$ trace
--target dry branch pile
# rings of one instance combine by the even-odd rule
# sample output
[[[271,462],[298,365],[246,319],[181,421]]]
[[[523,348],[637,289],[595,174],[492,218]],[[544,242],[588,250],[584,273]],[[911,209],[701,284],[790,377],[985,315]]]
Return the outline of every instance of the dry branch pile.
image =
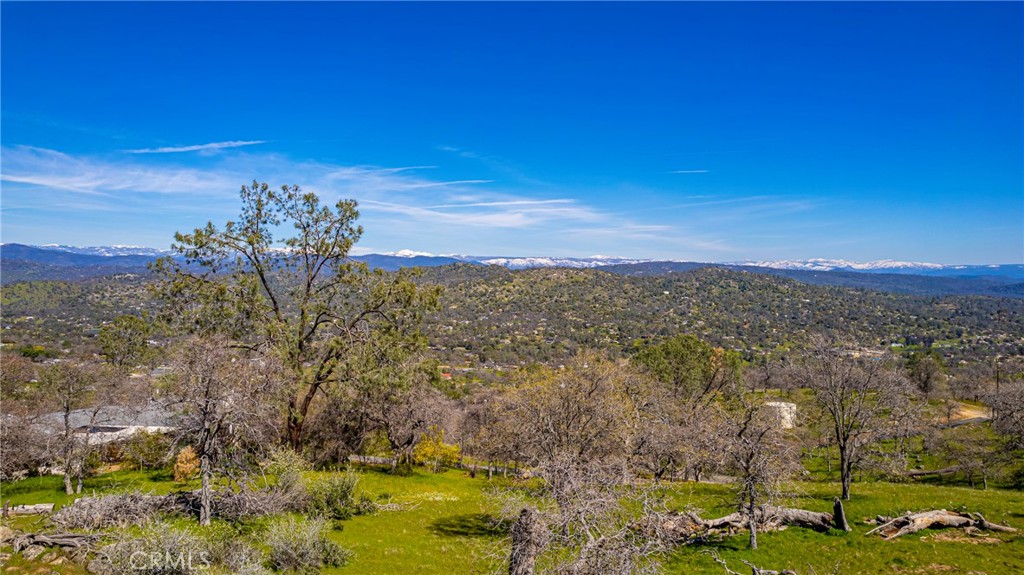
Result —
[[[131,492],[130,493],[81,498],[50,516],[51,523],[66,529],[100,529],[144,524],[162,513],[179,513],[199,516],[200,500],[198,492],[178,492],[162,496]],[[212,501],[214,515],[230,521],[236,521],[248,517],[271,515],[291,510],[293,502],[289,494],[273,489],[253,489],[245,487],[237,491],[225,489],[215,493]]]
[[[954,512],[941,509],[908,514],[893,519],[885,518],[880,518],[879,525],[870,531],[866,535],[877,533],[887,540],[914,533],[925,529],[948,528],[981,529],[1002,532],[1017,532],[1015,528],[996,524],[989,522],[979,513],[968,513]]]
[[[160,512],[174,510],[169,504],[172,496],[160,496],[148,495],[136,492],[122,494],[82,498],[66,506],[50,517],[50,521],[60,527],[68,529],[99,529],[111,527],[123,527],[143,524]]]

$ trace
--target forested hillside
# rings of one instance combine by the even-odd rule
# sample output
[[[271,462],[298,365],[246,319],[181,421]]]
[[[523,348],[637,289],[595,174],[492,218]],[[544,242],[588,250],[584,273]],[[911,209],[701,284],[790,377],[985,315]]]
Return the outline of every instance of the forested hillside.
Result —
[[[980,296],[924,297],[829,286],[817,286],[773,276],[705,267],[661,276],[628,277],[597,270],[542,269],[511,272],[501,268],[460,265],[426,270],[422,281],[445,285],[441,309],[435,321],[426,323],[434,345],[446,351],[454,350],[480,362],[501,364],[535,360],[546,361],[567,357],[583,346],[623,352],[635,345],[638,340],[659,338],[682,332],[695,334],[720,346],[753,355],[781,351],[816,331],[839,334],[868,348],[938,344],[951,356],[999,353],[1013,355],[1024,354],[1024,301]]]
[[[748,359],[761,354],[778,353],[805,341],[809,332],[837,333],[871,351],[903,346],[933,345],[950,359],[1003,355],[1024,355],[1024,300],[978,296],[918,296],[840,287],[811,285],[782,277],[716,268],[698,268],[685,272],[651,276],[625,276],[597,270],[561,269],[508,270],[500,267],[458,264],[424,269],[419,282],[445,286],[439,309],[423,326],[440,360],[461,365],[511,365],[535,362],[560,362],[582,348],[600,348],[615,354],[626,353],[641,341],[690,332],[719,346],[743,352]],[[126,274],[77,282],[40,281],[11,284],[3,289],[5,339],[21,343],[54,343],[77,340],[121,314],[154,310],[143,276]]]

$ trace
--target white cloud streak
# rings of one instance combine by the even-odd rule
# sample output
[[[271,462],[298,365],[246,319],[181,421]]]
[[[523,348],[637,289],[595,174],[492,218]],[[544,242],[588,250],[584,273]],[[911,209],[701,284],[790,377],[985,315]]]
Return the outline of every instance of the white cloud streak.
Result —
[[[211,151],[255,145],[266,143],[266,140],[237,141],[225,141],[194,145],[171,147],[148,148],[124,150],[124,152],[131,154],[152,154],[179,153],[201,151]]]
[[[666,250],[686,249],[723,250],[716,233],[698,234],[662,222],[634,221],[618,207],[606,210],[567,195],[542,197],[518,182],[513,184],[481,179],[447,179],[426,177],[422,172],[434,166],[377,167],[294,160],[279,154],[235,150],[196,161],[192,155],[158,162],[143,154],[75,155],[47,149],[17,146],[3,148],[2,180],[5,208],[19,207],[18,215],[5,210],[5,222],[18,226],[25,218],[47,222],[36,235],[47,236],[44,243],[76,243],[72,234],[96,236],[97,232],[89,217],[75,217],[74,212],[91,213],[113,223],[111,239],[118,243],[137,243],[143,238],[171,238],[174,231],[203,225],[207,220],[222,222],[237,215],[237,193],[241,185],[255,179],[275,185],[296,184],[316,194],[328,205],[345,198],[356,198],[367,233],[366,241],[385,250],[408,248],[437,252],[550,253],[632,252],[636,257],[650,257],[655,250],[672,257]]]

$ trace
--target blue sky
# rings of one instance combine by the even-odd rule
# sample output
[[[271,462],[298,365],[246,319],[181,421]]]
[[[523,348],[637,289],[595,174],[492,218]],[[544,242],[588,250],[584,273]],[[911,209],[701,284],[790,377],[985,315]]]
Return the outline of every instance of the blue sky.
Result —
[[[643,4],[69,3],[1,3],[2,241],[28,243],[168,245],[174,233],[237,215],[237,189],[254,178],[275,185],[297,183],[329,200],[358,199],[365,231],[359,250],[503,255],[618,256],[710,261],[813,258],[888,259],[950,263],[1022,263],[1024,257],[1024,3],[655,3]]]

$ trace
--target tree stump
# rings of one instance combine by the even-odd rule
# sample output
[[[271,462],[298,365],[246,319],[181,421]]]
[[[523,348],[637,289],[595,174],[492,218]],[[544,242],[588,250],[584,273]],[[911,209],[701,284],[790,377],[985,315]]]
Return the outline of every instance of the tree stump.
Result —
[[[850,532],[851,528],[848,523],[845,514],[844,508],[841,500],[837,497],[835,497],[833,503],[833,515],[834,527],[839,530],[842,530],[846,532]]]
[[[536,511],[529,508],[524,508],[511,529],[512,546],[509,565],[509,575],[534,575],[536,558],[543,546],[544,542],[543,534],[545,527],[538,519]]]

